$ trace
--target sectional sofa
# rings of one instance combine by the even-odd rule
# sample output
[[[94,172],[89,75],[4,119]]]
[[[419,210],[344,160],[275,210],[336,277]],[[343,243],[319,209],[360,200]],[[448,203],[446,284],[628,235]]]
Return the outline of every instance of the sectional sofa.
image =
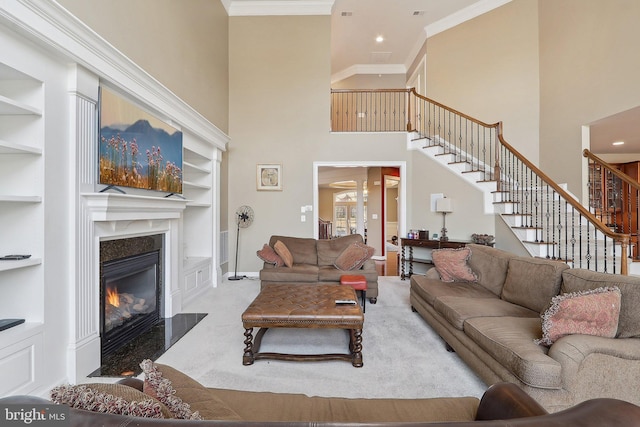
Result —
[[[367,287],[366,294],[371,303],[376,303],[378,295],[378,276],[374,261],[370,259],[366,260],[362,266],[355,270],[341,270],[335,266],[336,260],[351,244],[363,245],[363,238],[359,233],[328,240],[318,240],[311,238],[272,235],[268,244],[273,249],[279,240],[284,244],[293,257],[293,265],[289,267],[285,265],[278,266],[265,261],[263,267],[259,273],[262,286],[271,283],[307,283],[340,284],[340,276],[355,274],[364,276],[367,281]]]
[[[640,424],[640,407],[619,400],[597,399],[556,414],[548,414],[541,406],[513,384],[503,383],[490,387],[480,400],[474,397],[450,397],[423,399],[355,399],[320,397],[310,397],[305,395],[206,388],[188,376],[168,366],[145,361],[145,381],[134,378],[121,380],[119,384],[85,384],[78,386],[59,385],[51,394],[54,401],[70,407],[64,421],[54,423],[71,427],[97,426],[108,427],[124,426],[155,427],[167,426],[206,427],[224,426],[233,427],[265,426],[278,427],[386,427],[399,426],[470,427],[475,425],[489,427],[538,427],[576,425],[584,427],[631,427]],[[36,412],[46,414],[53,412],[52,402],[41,398],[30,396],[13,396],[0,399],[0,406],[8,405],[13,415],[22,413],[31,416]],[[148,418],[162,415],[166,419]],[[13,424],[28,424],[14,420]]]
[[[421,315],[458,355],[488,384],[504,381],[517,384],[552,413],[596,397],[617,398],[640,404],[640,278],[595,272],[574,268],[557,261],[518,256],[492,247],[470,244],[467,265],[476,280],[444,282],[436,267],[424,274],[411,276],[410,301],[413,310]],[[571,326],[577,323],[570,319],[565,322],[562,315],[576,309],[578,302],[587,301],[581,315],[592,309],[594,289],[614,288],[606,294],[615,295],[619,289],[619,313],[608,336],[579,333],[565,334],[550,344],[537,343],[543,338],[543,322],[547,332],[558,325]],[[615,314],[615,303],[610,311]],[[597,323],[600,318],[588,320]]]

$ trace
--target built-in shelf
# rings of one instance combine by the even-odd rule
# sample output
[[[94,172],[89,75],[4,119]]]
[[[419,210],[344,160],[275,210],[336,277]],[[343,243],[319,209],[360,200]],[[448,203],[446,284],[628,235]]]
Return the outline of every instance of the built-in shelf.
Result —
[[[0,95],[0,115],[34,115],[41,116],[42,112],[40,109],[23,103]]]
[[[198,172],[207,174],[211,173],[211,169],[210,168],[202,167],[186,161],[183,161],[183,166],[185,169],[189,169],[195,172]]]
[[[42,155],[42,149],[40,148],[25,145],[21,144],[17,144],[1,140],[0,141],[0,154],[27,154]]]
[[[197,189],[210,190],[211,188],[211,186],[209,185],[199,184],[192,182],[188,181],[184,181],[183,184],[184,187],[188,188]]]
[[[42,258],[30,258],[22,260],[0,260],[0,272],[14,270],[28,267],[42,264]],[[0,254],[1,257],[6,254]]]
[[[39,203],[42,201],[42,197],[38,196],[32,196],[10,195],[0,195],[0,203],[4,202],[13,203]]]

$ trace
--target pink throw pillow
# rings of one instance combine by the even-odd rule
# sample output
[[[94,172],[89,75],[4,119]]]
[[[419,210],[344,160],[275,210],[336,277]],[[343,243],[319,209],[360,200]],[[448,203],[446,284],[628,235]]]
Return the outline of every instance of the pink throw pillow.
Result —
[[[346,247],[336,259],[334,262],[334,266],[339,269],[345,271],[360,269],[368,259],[370,259],[375,250],[374,248],[359,242],[355,242]]]
[[[604,287],[585,291],[562,294],[554,297],[549,306],[541,316],[542,320],[542,339],[535,340],[536,344],[552,345],[555,341],[564,336],[574,334],[592,335],[611,338],[615,337],[617,331],[621,304],[621,293],[619,287]]]
[[[282,241],[278,240],[274,245],[274,249],[277,255],[280,256],[284,263],[289,268],[293,266],[293,257],[291,253],[286,246]]]
[[[467,247],[455,249],[440,249],[432,251],[432,261],[443,282],[454,282],[458,281],[469,282],[477,282],[477,275],[472,271],[467,262],[471,255],[471,249]]]
[[[283,260],[274,250],[274,249],[267,244],[264,244],[262,249],[257,252],[257,256],[266,263],[275,265],[276,267],[280,267],[285,265]]]

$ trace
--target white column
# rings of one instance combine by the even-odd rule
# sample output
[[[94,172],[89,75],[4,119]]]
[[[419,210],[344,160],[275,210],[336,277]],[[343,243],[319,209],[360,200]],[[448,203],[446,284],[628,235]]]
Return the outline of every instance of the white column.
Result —
[[[364,237],[365,232],[364,225],[364,197],[363,184],[363,180],[357,180],[357,201],[356,212],[357,216],[356,219],[356,223],[357,233],[362,235]]]

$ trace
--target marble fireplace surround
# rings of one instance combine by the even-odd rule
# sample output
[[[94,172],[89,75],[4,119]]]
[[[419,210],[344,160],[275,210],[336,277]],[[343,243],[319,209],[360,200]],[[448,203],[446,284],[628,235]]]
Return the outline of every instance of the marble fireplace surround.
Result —
[[[162,299],[160,309],[162,317],[171,317],[182,310],[182,295],[179,287],[181,270],[180,232],[182,227],[182,214],[186,206],[186,200],[174,198],[165,198],[109,193],[86,193],[81,195],[82,214],[79,220],[81,229],[78,256],[78,265],[83,266],[79,271],[76,284],[74,321],[76,341],[71,343],[69,350],[69,372],[75,372],[77,378],[84,377],[100,366],[100,326],[99,322],[100,306],[100,242],[110,240],[163,234],[164,246],[162,260]]]

